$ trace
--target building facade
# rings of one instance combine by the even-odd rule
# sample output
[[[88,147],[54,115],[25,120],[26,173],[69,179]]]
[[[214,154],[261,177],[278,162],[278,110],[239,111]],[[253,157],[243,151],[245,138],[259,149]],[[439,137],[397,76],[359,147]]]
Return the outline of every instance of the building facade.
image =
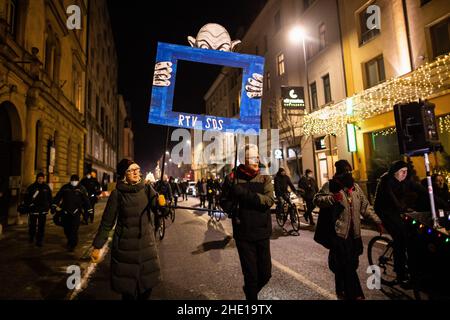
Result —
[[[119,122],[118,65],[117,55],[113,35],[111,31],[111,23],[106,0],[90,1],[89,12],[89,39],[87,83],[86,122],[87,133],[86,142],[85,165],[84,169],[85,173],[91,170],[97,171],[97,177],[105,190],[109,184],[113,182],[117,160]]]
[[[35,181],[35,177],[38,172],[45,172],[53,191],[57,191],[63,184],[68,182],[71,174],[82,174],[84,147],[84,109],[86,70],[87,1],[1,0],[0,5],[0,110],[0,174],[3,186],[0,210],[1,224],[8,225],[8,216],[17,217],[16,210],[20,195],[28,185]],[[81,29],[70,30],[66,23],[69,17],[66,12],[69,5],[77,5],[80,10]]]
[[[449,77],[450,26],[449,22],[450,6],[449,1],[400,1],[361,1],[338,1],[342,35],[342,42],[346,80],[347,98],[332,104],[327,111],[317,111],[305,120],[309,133],[333,134],[340,128],[340,134],[348,136],[349,130],[345,131],[345,125],[353,125],[356,129],[354,133],[355,150],[348,151],[355,167],[355,175],[370,195],[374,195],[377,178],[386,170],[391,161],[403,158],[399,151],[393,111],[394,104],[423,100],[428,100],[436,105],[435,111],[440,129],[439,136],[445,150],[450,149],[448,121],[450,111],[449,104]],[[436,153],[431,156],[432,169],[444,168],[448,175],[448,153]],[[412,157],[411,160],[420,179],[426,176],[422,157]],[[368,20],[373,21],[374,16],[380,24],[370,30],[367,26]],[[372,12],[371,7],[378,9]]]

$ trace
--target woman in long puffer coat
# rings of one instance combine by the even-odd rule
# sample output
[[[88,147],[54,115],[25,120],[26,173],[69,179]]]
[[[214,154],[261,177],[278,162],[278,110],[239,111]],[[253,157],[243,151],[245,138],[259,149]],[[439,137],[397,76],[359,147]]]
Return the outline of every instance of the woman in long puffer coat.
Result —
[[[114,236],[112,241],[111,254],[111,279],[112,289],[121,294],[124,300],[146,300],[150,297],[152,289],[160,280],[160,263],[155,239],[153,210],[158,206],[157,192],[149,185],[145,185],[141,177],[139,166],[131,160],[125,159],[118,164],[119,179],[116,189],[112,191],[108,201],[96,236],[93,243],[92,261],[97,262],[99,258],[100,250],[106,243],[111,230],[115,226]]]

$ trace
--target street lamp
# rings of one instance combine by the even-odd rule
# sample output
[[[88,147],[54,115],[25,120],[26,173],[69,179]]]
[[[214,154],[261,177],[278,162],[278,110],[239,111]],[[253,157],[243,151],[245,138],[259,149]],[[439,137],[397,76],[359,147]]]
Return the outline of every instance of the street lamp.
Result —
[[[299,26],[294,26],[291,30],[289,35],[290,39],[294,44],[298,44],[302,43],[303,50],[304,66],[305,71],[306,83],[304,93],[307,94],[309,107],[309,112],[312,113],[313,109],[309,88],[309,76],[307,60],[306,51],[306,46],[307,32],[303,27]],[[317,178],[317,169],[315,156],[314,151],[314,139],[315,138],[311,137],[312,146],[313,154],[314,154],[313,159],[314,173]],[[332,150],[331,151],[332,154]]]
[[[304,91],[308,95],[309,111],[310,112],[312,112],[312,107],[310,94],[309,89],[309,82],[308,67],[306,53],[306,46],[305,41],[306,43],[307,34],[304,28],[300,26],[296,26],[291,29],[291,30],[289,35],[290,39],[294,44],[298,44],[302,43],[303,51],[304,64],[305,68],[306,82],[306,87]]]

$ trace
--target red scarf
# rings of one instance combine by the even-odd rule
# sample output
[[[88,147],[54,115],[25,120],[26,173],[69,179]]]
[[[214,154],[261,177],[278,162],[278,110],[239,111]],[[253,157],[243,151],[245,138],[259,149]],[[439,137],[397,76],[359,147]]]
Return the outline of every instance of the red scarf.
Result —
[[[254,178],[260,173],[260,169],[255,170],[247,166],[241,164],[238,168],[238,171],[242,174],[249,178],[249,180],[253,179]]]

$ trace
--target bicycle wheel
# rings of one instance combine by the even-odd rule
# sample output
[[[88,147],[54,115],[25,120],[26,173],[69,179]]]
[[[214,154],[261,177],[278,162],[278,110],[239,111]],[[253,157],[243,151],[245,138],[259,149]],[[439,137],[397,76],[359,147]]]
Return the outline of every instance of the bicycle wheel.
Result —
[[[292,204],[290,207],[290,219],[293,230],[297,232],[300,228],[300,219],[299,215],[298,210],[295,204]]]
[[[221,212],[215,211],[214,210],[213,215],[214,217],[217,222],[219,222],[221,220],[221,216],[222,216]]]
[[[376,236],[369,241],[368,248],[368,257],[369,265],[375,265],[379,267],[381,272],[381,283],[387,285],[391,285],[395,282],[396,274],[394,270],[393,252],[392,239],[382,236]]]
[[[277,208],[276,211],[276,220],[278,225],[282,228],[283,228],[287,218],[286,219],[286,215],[284,211],[284,207],[282,208]]]
[[[164,217],[160,217],[159,222],[158,229],[156,230],[159,238],[161,241],[164,237],[165,233],[165,219]]]

